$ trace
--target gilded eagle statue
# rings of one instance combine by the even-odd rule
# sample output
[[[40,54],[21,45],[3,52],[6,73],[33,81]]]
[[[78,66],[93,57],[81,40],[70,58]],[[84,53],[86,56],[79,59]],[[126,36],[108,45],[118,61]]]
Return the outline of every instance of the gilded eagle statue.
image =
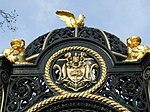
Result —
[[[77,20],[75,16],[72,12],[65,10],[59,10],[55,12],[57,13],[56,14],[61,20],[65,22],[67,27],[77,27],[84,26],[84,22],[85,16],[81,14],[79,16]]]

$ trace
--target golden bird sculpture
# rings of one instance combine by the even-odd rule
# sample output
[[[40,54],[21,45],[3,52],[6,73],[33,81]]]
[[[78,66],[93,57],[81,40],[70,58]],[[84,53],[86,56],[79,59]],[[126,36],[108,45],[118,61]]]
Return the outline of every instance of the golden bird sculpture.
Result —
[[[67,27],[77,27],[84,26],[84,22],[85,16],[81,14],[79,16],[77,20],[75,16],[72,12],[65,10],[58,10],[57,12],[56,10],[56,15],[62,20],[65,22]]]

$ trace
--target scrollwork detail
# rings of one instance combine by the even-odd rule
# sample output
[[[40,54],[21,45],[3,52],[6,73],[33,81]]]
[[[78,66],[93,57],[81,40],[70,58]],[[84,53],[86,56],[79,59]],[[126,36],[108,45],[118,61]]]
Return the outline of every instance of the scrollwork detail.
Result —
[[[146,96],[142,82],[141,76],[138,74],[113,74],[109,75],[108,79],[105,85],[98,93],[99,94],[103,96],[107,97],[115,101],[125,105],[130,109],[133,111],[140,112],[141,110],[141,112],[145,111],[146,112],[148,107],[147,108],[147,103]]]
[[[150,66],[146,67],[143,73],[143,77],[146,81],[147,80],[150,78]]]
[[[1,81],[4,83],[8,83],[9,79],[9,76],[7,72],[6,74],[6,72],[2,70],[0,73],[1,77]]]
[[[27,107],[28,109],[28,106],[32,106],[35,102],[38,102],[44,99],[54,95],[54,93],[52,93],[52,91],[48,88],[44,82],[43,78],[42,77],[38,77],[35,76],[31,77],[14,77],[10,79],[10,84],[8,98],[6,110],[9,112],[24,112]]]

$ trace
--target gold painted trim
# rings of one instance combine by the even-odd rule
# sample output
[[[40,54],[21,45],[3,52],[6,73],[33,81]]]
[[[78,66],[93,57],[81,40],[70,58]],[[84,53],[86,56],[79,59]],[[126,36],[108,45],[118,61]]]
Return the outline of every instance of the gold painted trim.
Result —
[[[149,101],[150,99],[150,80],[149,78],[148,87],[148,91]]]
[[[104,31],[99,29],[102,33],[105,38],[108,48],[111,50],[111,48],[110,44],[108,40],[108,38],[104,32]]]
[[[2,112],[2,110],[4,106],[3,107],[4,103],[3,105],[4,99],[4,89],[3,84],[0,89],[1,89],[1,93],[2,97],[1,95],[2,98],[0,106],[2,106],[0,108],[0,112]]]
[[[121,57],[127,58],[127,56],[120,53],[119,53],[112,51],[112,53],[118,56],[122,56]]]
[[[39,56],[40,53],[36,53],[38,54],[31,55],[31,56],[26,58],[27,61],[29,61]],[[49,32],[44,41],[44,43],[42,47],[42,50],[46,49],[45,48],[46,43],[49,36],[50,36],[51,32]],[[30,45],[32,42],[29,44]]]
[[[40,101],[42,102],[36,104],[27,110],[26,112],[35,112],[49,104],[59,101],[66,99],[77,98],[85,98],[87,99],[101,101],[99,102],[104,103],[108,105],[108,106],[112,106],[113,107],[121,112],[130,112],[127,108],[112,100],[108,98],[101,96],[94,95],[90,94],[78,93],[70,93],[66,94],[57,96],[51,97],[43,101]]]
[[[44,41],[44,43],[42,49],[43,51],[45,48],[45,47],[47,40],[49,37],[51,33],[52,32],[49,32]]]
[[[26,58],[27,61],[29,61],[39,56],[39,52],[38,54],[35,54],[31,56]]]
[[[71,93],[66,91],[65,91],[60,88],[52,81],[51,76],[50,78],[51,73],[49,67],[50,69],[51,64],[53,61],[54,60],[63,53],[65,53],[71,51],[82,51],[87,52],[91,54],[96,57],[100,64],[101,70],[101,78],[95,86],[94,86],[88,90],[87,90],[83,92],[78,92],[81,93],[85,93],[89,94],[95,92],[98,88],[102,86],[102,85],[106,79],[107,75],[106,72],[107,74],[107,68],[106,64],[104,60],[98,53],[93,50],[92,49],[80,46],[70,46],[72,47],[67,47],[60,50],[53,54],[49,59],[46,64],[45,69],[45,73],[44,75],[48,85],[50,87],[59,93],[62,94]]]

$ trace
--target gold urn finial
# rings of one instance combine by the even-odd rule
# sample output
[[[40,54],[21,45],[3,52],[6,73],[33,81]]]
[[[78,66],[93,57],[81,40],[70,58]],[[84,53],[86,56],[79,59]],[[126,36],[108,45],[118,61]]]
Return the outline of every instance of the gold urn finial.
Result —
[[[85,19],[84,15],[80,14],[77,20],[75,16],[75,15],[69,11],[65,10],[58,10],[57,12],[56,10],[56,15],[63,21],[65,22],[67,27],[75,27],[84,26],[84,19]]]
[[[141,45],[141,38],[138,36],[132,36],[128,38],[127,37],[126,43],[127,41],[128,52],[127,59],[125,61],[131,62],[140,60],[141,59],[142,59],[147,52],[150,52],[150,48],[149,47],[145,45]]]
[[[10,43],[12,48],[5,49],[2,53],[2,55],[4,55],[9,61],[14,63],[17,64],[26,64],[30,63],[26,61],[25,56],[25,41],[21,39],[13,39]]]

